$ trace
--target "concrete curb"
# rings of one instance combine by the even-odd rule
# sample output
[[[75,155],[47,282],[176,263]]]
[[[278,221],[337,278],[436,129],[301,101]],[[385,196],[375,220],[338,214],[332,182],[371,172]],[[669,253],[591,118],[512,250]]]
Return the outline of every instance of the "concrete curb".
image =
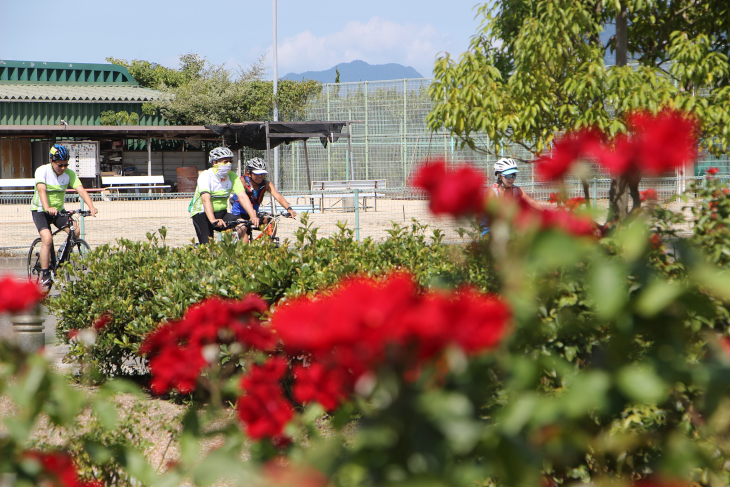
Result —
[[[27,260],[27,256],[14,256],[12,257],[0,257],[0,273],[4,274],[7,271],[14,271],[15,274],[19,274],[26,271]]]

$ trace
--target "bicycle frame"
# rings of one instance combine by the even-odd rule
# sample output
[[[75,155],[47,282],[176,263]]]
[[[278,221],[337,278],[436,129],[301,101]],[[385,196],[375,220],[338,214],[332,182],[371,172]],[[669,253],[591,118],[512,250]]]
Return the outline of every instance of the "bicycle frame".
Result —
[[[89,216],[91,212],[83,211],[71,211],[62,213],[69,216],[68,222],[63,226],[52,232],[52,238],[61,232],[68,230],[65,241],[61,244],[62,252],[57,256],[55,246],[52,240],[50,251],[48,267],[54,280],[58,270],[63,263],[70,261],[70,255],[74,252],[74,248],[78,248],[78,252],[82,253],[89,250],[88,244],[81,238],[76,237],[75,233],[77,222],[72,216],[76,214],[85,216]],[[28,256],[28,276],[32,279],[39,279],[41,274],[40,255],[42,247],[42,242],[41,238],[36,238],[31,245]]]
[[[235,228],[239,225],[243,224],[246,228],[245,232],[248,237],[248,244],[252,243],[253,240],[257,240],[263,238],[265,234],[273,242],[278,246],[279,240],[276,235],[279,219],[283,217],[288,217],[288,212],[282,212],[278,215],[274,215],[267,213],[260,212],[256,214],[261,221],[268,217],[270,220],[261,232],[256,238],[253,238],[253,226],[249,220],[240,220],[236,222],[230,222],[226,227],[229,229]],[[238,234],[234,232],[233,239],[233,243],[237,243],[239,240]]]
[[[52,235],[54,237],[59,233],[63,231],[67,228],[69,229],[63,249],[62,255],[57,258],[53,243],[51,244],[50,269],[55,272],[62,263],[66,262],[69,258],[72,248],[76,241],[75,230],[76,221],[74,220],[73,216],[70,216],[67,224],[53,232]]]

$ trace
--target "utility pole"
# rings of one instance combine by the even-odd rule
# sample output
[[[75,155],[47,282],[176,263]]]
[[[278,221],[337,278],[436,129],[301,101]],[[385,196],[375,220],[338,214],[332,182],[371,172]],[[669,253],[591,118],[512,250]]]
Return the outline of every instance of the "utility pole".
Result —
[[[278,121],[278,104],[277,100],[278,82],[278,70],[277,47],[277,0],[273,0],[273,93],[274,99],[273,118],[274,122]],[[279,189],[279,148],[278,145],[274,148],[274,178],[273,176],[274,185]]]

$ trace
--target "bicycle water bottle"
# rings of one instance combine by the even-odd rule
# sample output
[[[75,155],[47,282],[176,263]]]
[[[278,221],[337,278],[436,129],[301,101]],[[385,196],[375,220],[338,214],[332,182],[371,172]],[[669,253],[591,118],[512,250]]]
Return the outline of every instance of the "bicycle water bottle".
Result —
[[[65,248],[66,242],[64,241],[59,247],[58,254],[58,255],[59,260],[62,256]]]

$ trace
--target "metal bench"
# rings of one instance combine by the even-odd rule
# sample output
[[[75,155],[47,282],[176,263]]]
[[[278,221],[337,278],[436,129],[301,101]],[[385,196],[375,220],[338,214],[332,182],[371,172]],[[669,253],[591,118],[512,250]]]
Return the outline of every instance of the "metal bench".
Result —
[[[165,184],[164,177],[161,175],[157,176],[102,176],[102,184],[106,190],[133,189],[137,190],[142,189],[159,189],[170,188],[170,186]]]
[[[33,178],[7,179],[0,179],[0,188],[3,188],[0,192],[7,193],[34,192],[36,180]],[[7,189],[9,188],[17,188],[15,189]]]
[[[133,189],[135,193],[139,193],[139,189],[145,189],[151,192],[157,192],[161,193],[171,185],[165,184],[164,176],[101,176],[101,183],[105,194],[108,195],[103,198],[108,199],[109,193],[114,192],[118,195],[120,189]]]
[[[348,180],[326,181],[314,181],[311,183],[312,195],[300,196],[306,198],[312,198],[313,207],[315,198],[319,200],[320,211],[324,211],[324,198],[336,198],[337,200],[333,204],[329,205],[327,209],[332,209],[338,202],[343,201],[343,208],[350,209],[349,207],[345,208],[346,204],[345,198],[354,198],[355,195],[353,190],[358,189],[358,201],[352,204],[353,209],[355,204],[359,205],[359,199],[362,198],[363,202],[362,208],[366,211],[368,207],[367,204],[367,198],[373,198],[373,208],[377,212],[377,198],[384,195],[377,193],[377,189],[386,189],[386,180]],[[346,193],[336,193],[336,191],[349,191]]]

